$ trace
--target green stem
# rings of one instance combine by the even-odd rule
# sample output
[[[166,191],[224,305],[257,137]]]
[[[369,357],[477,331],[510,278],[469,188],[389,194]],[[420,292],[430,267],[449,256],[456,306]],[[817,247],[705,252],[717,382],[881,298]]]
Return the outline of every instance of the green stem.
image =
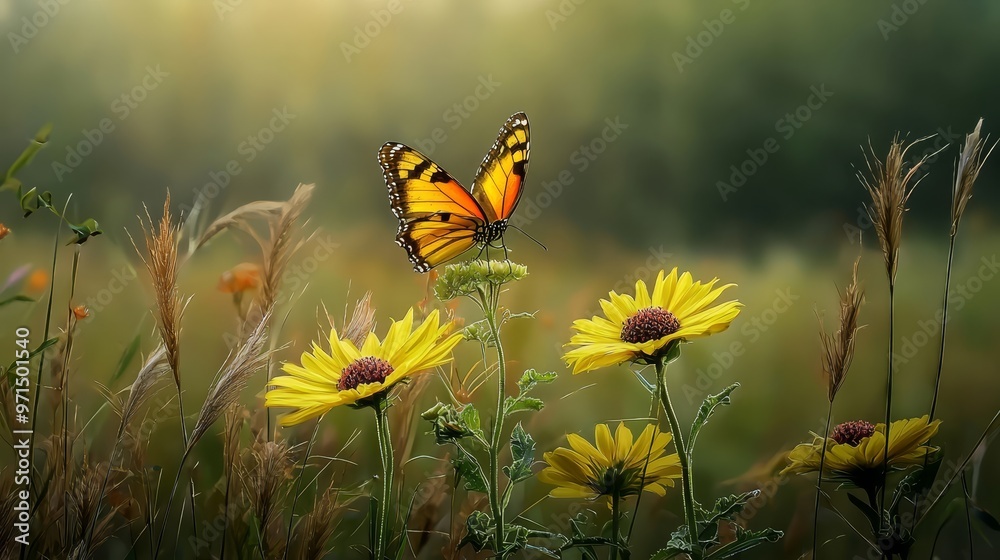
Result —
[[[609,558],[612,560],[617,560],[618,556],[618,549],[621,541],[619,533],[619,529],[621,517],[620,504],[620,498],[617,491],[612,496],[612,531],[611,536],[613,543],[611,547]]]
[[[694,551],[692,555],[693,560],[698,560],[701,556],[700,552],[695,510],[694,493],[689,451],[686,447],[677,416],[670,398],[665,379],[666,364],[661,359],[655,363],[657,382],[657,388],[661,404],[666,414],[671,430],[674,444],[678,454],[682,475],[681,479],[684,511],[688,532],[688,537]]]
[[[829,404],[825,430],[823,435],[824,439],[819,468],[816,489],[816,494],[814,506],[813,535],[811,560],[818,560],[818,518],[820,506],[822,490],[822,483],[825,465],[826,445],[826,439],[830,431],[830,427],[832,419],[833,404],[833,400],[831,397]]]
[[[378,522],[376,538],[375,560],[385,560],[389,542],[391,529],[390,504],[392,494],[393,474],[393,465],[394,461],[389,429],[388,416],[388,398],[382,395],[373,406],[375,411],[378,442],[382,463],[383,474],[382,489],[382,499],[378,509]]]
[[[496,320],[497,306],[495,300],[483,298],[485,317],[488,324],[497,354],[498,379],[497,402],[490,445],[490,477],[489,498],[495,524],[495,540],[496,552],[500,560],[504,560],[507,556],[505,549],[504,505],[499,488],[499,459],[503,429],[506,371],[504,353],[500,339],[499,326]]]
[[[939,354],[933,394],[929,414],[928,421],[930,422],[934,420],[939,395],[943,369],[949,306],[948,304],[957,228],[952,231],[950,238],[943,298],[941,330],[939,346]],[[913,500],[914,505],[912,518],[915,524],[922,497],[922,493],[915,493]],[[925,455],[922,468],[926,469],[928,463],[929,455]]]
[[[885,429],[885,438],[880,498],[880,508],[885,506],[889,459],[888,454],[889,448],[892,404],[893,386],[894,330],[894,280],[890,276],[889,283],[889,329],[888,362],[886,390]],[[879,534],[883,527],[883,516],[879,514]],[[878,506],[875,511],[880,512],[881,510]]]
[[[320,423],[323,418],[322,414],[317,420],[310,438],[308,441],[299,472],[296,478],[293,490],[293,496],[286,533],[285,550],[283,556],[283,560],[287,560],[291,544],[294,526],[295,510],[299,496],[300,486],[301,481],[309,460],[313,445],[317,436]]]

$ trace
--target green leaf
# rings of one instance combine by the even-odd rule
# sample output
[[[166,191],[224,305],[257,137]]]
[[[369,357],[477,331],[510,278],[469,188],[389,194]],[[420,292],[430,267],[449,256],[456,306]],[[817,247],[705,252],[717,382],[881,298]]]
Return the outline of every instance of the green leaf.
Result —
[[[465,480],[466,483],[465,488],[470,491],[488,493],[488,487],[481,467],[476,458],[466,451],[463,447],[456,445],[458,452],[452,460],[452,462],[459,480]]]
[[[896,516],[904,497],[921,495],[931,488],[936,477],[942,461],[943,456],[939,455],[927,462],[926,467],[922,466],[906,474],[897,485],[889,509],[890,515]]]
[[[705,521],[708,523],[715,523],[722,520],[734,520],[736,516],[740,514],[749,501],[759,496],[760,490],[755,489],[750,491],[739,494],[734,494],[717,499],[711,512],[707,512]]]
[[[524,394],[531,390],[538,384],[547,384],[556,380],[557,376],[556,372],[546,372],[540,373],[533,369],[527,369],[522,375],[520,379],[517,383],[519,393]]]
[[[7,170],[6,177],[8,179],[12,178],[18,171],[28,164],[45,145],[48,141],[52,128],[52,124],[45,124],[39,131],[34,138],[20,155]]]
[[[109,382],[109,386],[113,386],[116,381],[121,377],[140,349],[141,341],[141,335],[137,333],[130,343],[125,349],[120,357],[118,362]]]
[[[485,512],[479,511],[473,511],[466,520],[466,534],[460,542],[457,548],[461,548],[468,544],[472,544],[474,550],[478,552],[486,548],[492,548],[493,536],[495,533],[493,530],[493,523],[491,519]]]
[[[69,224],[70,229],[76,234],[76,238],[70,243],[83,244],[91,237],[99,235],[103,233],[98,224],[93,218],[89,218],[78,224]]]
[[[714,395],[708,395],[700,406],[692,425],[688,441],[688,447],[689,453],[693,448],[700,431],[719,406],[731,404],[730,394],[741,385],[738,383],[734,383],[718,394]]]
[[[527,411],[540,411],[544,406],[544,402],[540,399],[532,397],[509,397],[505,398],[504,413],[505,416],[516,412]]]
[[[16,302],[32,302],[36,301],[32,298],[24,295],[16,295],[0,301],[0,307],[3,307],[9,304]]]
[[[460,412],[460,418],[469,429],[473,431],[477,430],[481,430],[481,419],[478,410],[471,404],[466,404]]]
[[[991,513],[984,509],[973,503],[970,503],[970,508],[973,515],[981,522],[990,529],[997,532],[1000,532],[1000,522]]]
[[[873,534],[876,534],[880,525],[879,514],[872,506],[849,491],[847,495],[852,504],[863,513],[870,523]]]
[[[511,465],[503,468],[504,472],[513,483],[517,483],[531,477],[532,473],[531,467],[534,461],[535,443],[532,437],[523,428],[521,423],[518,423],[513,430],[511,436],[511,449],[513,461]]]
[[[680,527],[672,533],[671,538],[667,543],[666,547],[660,550],[651,556],[650,560],[669,560],[677,557],[683,554],[687,554],[694,551],[693,544],[688,541],[687,534],[687,526],[685,525]]]
[[[738,525],[733,525],[736,534],[734,540],[716,549],[706,557],[706,560],[712,560],[729,558],[744,552],[767,542],[776,542],[783,536],[783,532],[769,528],[758,531],[752,531],[744,529]]]

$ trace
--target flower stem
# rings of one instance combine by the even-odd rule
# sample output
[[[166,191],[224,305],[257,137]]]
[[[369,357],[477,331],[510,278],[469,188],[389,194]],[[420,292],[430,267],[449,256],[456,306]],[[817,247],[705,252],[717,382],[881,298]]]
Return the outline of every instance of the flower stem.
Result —
[[[611,536],[613,543],[611,547],[609,556],[610,560],[617,560],[618,556],[618,549],[621,542],[619,531],[621,518],[620,503],[620,497],[617,491],[612,494],[612,519]]]
[[[819,468],[816,489],[816,494],[814,508],[812,551],[811,560],[817,560],[818,556],[818,519],[822,490],[822,483],[825,464],[825,459],[827,446],[826,443],[832,419],[833,403],[833,399],[830,398],[825,430],[823,435],[824,439]]]
[[[389,514],[392,491],[394,460],[389,430],[388,415],[388,399],[382,396],[373,406],[376,417],[376,429],[383,470],[382,493],[382,499],[378,509],[378,522],[374,556],[375,560],[385,560],[390,539],[391,523],[391,518]]]
[[[929,415],[929,421],[933,421],[937,406],[943,367],[945,348],[948,313],[949,306],[948,305],[954,253],[955,245],[955,234],[950,237],[949,249],[946,272],[946,280],[944,290],[942,310],[942,320],[938,362],[933,395]]]
[[[503,430],[506,371],[504,353],[500,338],[499,327],[496,318],[498,304],[494,298],[484,299],[484,313],[497,354],[497,375],[498,379],[497,402],[489,451],[490,455],[490,464],[489,499],[495,525],[495,543],[497,556],[500,560],[504,560],[506,556],[504,517],[504,506],[499,488],[499,458],[501,446],[501,439]]]
[[[680,430],[679,422],[670,398],[665,379],[666,365],[662,359],[655,363],[657,382],[657,388],[661,404],[666,414],[673,436],[673,441],[678,454],[682,475],[681,480],[684,512],[688,530],[688,537],[693,548],[692,559],[697,560],[701,557],[696,518],[692,474],[690,467],[690,461],[689,450],[685,447],[684,439]]]

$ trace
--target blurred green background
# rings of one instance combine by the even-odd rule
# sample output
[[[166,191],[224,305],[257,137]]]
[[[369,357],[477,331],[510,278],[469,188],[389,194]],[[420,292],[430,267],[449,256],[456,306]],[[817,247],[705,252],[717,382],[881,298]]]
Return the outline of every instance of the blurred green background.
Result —
[[[927,323],[941,306],[949,217],[950,182],[959,145],[981,116],[987,133],[997,131],[1000,4],[986,2],[949,4],[935,0],[861,3],[734,0],[721,2],[601,3],[595,1],[355,2],[217,0],[213,2],[0,2],[0,25],[9,43],[1,49],[4,112],[0,116],[0,156],[11,162],[43,123],[55,124],[50,143],[20,178],[70,202],[71,218],[95,217],[106,233],[83,246],[76,304],[89,304],[93,318],[81,325],[73,367],[73,398],[89,411],[102,402],[93,382],[106,382],[124,347],[140,331],[146,352],[154,347],[150,284],[126,233],[136,235],[143,204],[158,210],[168,189],[178,213],[204,194],[216,214],[257,199],[287,199],[298,182],[317,184],[307,226],[320,232],[293,260],[286,295],[298,294],[282,336],[288,360],[308,347],[320,301],[337,310],[372,289],[382,332],[387,322],[423,297],[425,277],[415,274],[393,240],[395,227],[375,153],[383,141],[401,141],[425,152],[467,185],[505,118],[521,109],[531,118],[532,148],[527,187],[515,222],[547,246],[545,252],[515,231],[505,236],[513,258],[529,266],[531,277],[510,289],[508,306],[538,312],[537,320],[510,325],[511,369],[546,368],[565,374],[546,391],[548,407],[529,421],[541,452],[562,444],[565,432],[593,433],[594,422],[645,416],[649,400],[625,367],[572,377],[558,360],[572,320],[596,312],[598,298],[673,266],[740,285],[731,292],[747,306],[730,331],[687,347],[673,374],[684,418],[691,418],[702,395],[740,381],[733,407],[716,417],[698,444],[698,497],[705,501],[733,488],[727,482],[823,428],[825,392],[819,379],[818,312],[836,311],[836,287],[846,284],[853,259],[860,253],[868,300],[857,358],[835,411],[837,420],[882,416],[887,306],[885,277],[873,230],[860,213],[865,194],[855,176],[869,142],[881,156],[896,131],[914,138],[935,134],[914,153],[945,147],[916,191],[907,217],[897,296],[897,348],[913,347],[898,369],[896,407],[899,416],[926,413],[937,359],[937,340]],[[997,407],[995,327],[1000,291],[992,280],[998,244],[996,165],[987,164],[960,232],[953,282],[967,291],[953,307],[940,416],[949,458],[964,456]],[[197,410],[211,377],[229,351],[222,336],[237,324],[229,296],[215,290],[220,273],[257,256],[250,240],[227,234],[192,259],[181,273],[182,291],[195,296],[183,323],[187,410]],[[775,488],[749,526],[786,528],[788,538],[747,558],[796,557],[808,544],[812,481],[757,475],[757,483]],[[14,231],[0,243],[0,279],[25,264],[47,269],[54,218],[40,214],[22,221],[14,197],[3,192],[0,220]],[[664,500],[644,500],[634,551],[641,557],[661,546],[677,523],[680,499],[673,493]],[[339,441],[371,419],[339,409],[325,419],[324,437]],[[4,307],[3,324],[42,327],[44,304]],[[860,551],[860,540],[831,514],[822,529],[839,551]],[[364,439],[354,445],[361,467],[346,473],[345,483],[361,482],[375,471],[374,444]],[[198,484],[213,485],[220,468],[216,442],[202,448]],[[547,526],[571,504],[549,498],[524,515]],[[165,425],[149,460],[171,464],[176,428]],[[955,523],[945,530],[946,558],[958,557],[965,529]],[[64,250],[57,286],[57,310],[65,309],[69,250]],[[515,501],[526,509],[548,490],[534,482]],[[985,507],[996,506],[1000,493],[975,481],[974,490]],[[478,355],[471,346],[458,352],[459,370],[473,368]],[[446,393],[435,383],[424,396],[428,406]],[[996,453],[987,453],[982,470],[998,468]],[[421,435],[420,452],[442,453]],[[735,342],[745,349],[739,357],[727,353]]]

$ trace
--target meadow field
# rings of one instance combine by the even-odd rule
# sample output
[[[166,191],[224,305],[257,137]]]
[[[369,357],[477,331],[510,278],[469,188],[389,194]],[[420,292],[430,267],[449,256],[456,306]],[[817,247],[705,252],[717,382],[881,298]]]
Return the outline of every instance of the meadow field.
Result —
[[[836,4],[730,2],[611,7],[589,2],[287,2],[150,3],[142,8],[117,0],[23,4],[0,0],[0,24],[6,32],[0,171],[10,169],[0,190],[0,358],[5,428],[0,463],[0,558],[811,558],[990,558],[999,527],[1000,492],[987,482],[1000,463],[992,443],[1000,400],[995,337],[1000,298],[997,163],[987,155],[997,135],[994,31],[1000,10],[986,2],[959,9],[916,0],[849,8]],[[477,250],[420,274],[394,240],[397,229],[377,153],[383,142],[405,142],[449,171],[467,187],[505,119],[520,110],[531,120],[531,162],[511,226],[487,257],[509,268],[509,277],[475,263]],[[720,393],[691,454],[694,500],[706,508],[728,494],[738,503],[728,515],[705,524],[705,549],[663,551],[688,537],[688,476],[675,466],[661,498],[626,464],[600,472],[623,485],[587,498],[560,498],[544,473],[576,434],[600,447],[595,426],[671,429],[676,414],[685,430]],[[368,356],[367,332],[381,337],[412,308],[416,324],[451,323],[437,340],[454,360],[419,369],[406,381],[284,427],[273,378],[310,363],[303,353],[330,352],[330,329]],[[644,290],[675,269],[705,283],[717,278],[743,307],[712,332],[574,374],[575,321],[610,314],[599,302]],[[829,480],[817,502],[817,475],[786,472],[793,447],[812,441],[848,421],[885,422],[887,370],[891,370],[891,418],[941,420],[933,436],[912,441],[910,462],[889,473],[888,499],[859,478]],[[830,368],[820,333],[852,333],[829,421]],[[887,210],[903,227],[887,237],[867,180],[884,196],[906,195]],[[863,297],[854,330],[841,320],[855,262]],[[496,427],[499,373],[521,409]],[[332,385],[299,402],[327,402],[345,392],[339,365]],[[16,542],[21,503],[26,503],[32,544]],[[896,487],[903,512],[933,503],[919,523],[896,516]],[[889,151],[897,141],[916,144],[893,168]],[[19,453],[27,424],[33,426],[26,474]],[[891,303],[886,259],[899,250]],[[30,387],[28,410],[18,409],[20,386]],[[877,549],[883,529],[894,548]]]

